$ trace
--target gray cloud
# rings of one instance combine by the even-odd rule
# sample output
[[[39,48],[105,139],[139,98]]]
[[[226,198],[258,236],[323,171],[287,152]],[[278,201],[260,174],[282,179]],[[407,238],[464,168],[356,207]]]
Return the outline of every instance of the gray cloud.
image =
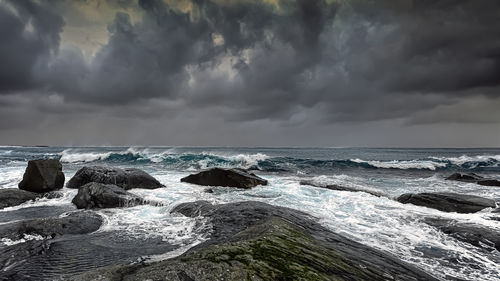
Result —
[[[78,1],[82,5],[105,5],[117,10],[108,24],[109,39],[91,58],[77,45],[61,45],[60,35],[64,28],[64,15],[70,15],[74,22],[83,25],[88,23],[79,9],[72,9],[72,1],[18,1],[4,0],[0,5],[0,36],[7,39],[0,46],[0,81],[0,93],[9,96],[0,106],[3,115],[14,116],[23,108],[32,108],[32,116],[52,115],[55,119],[76,112],[82,115],[100,113],[95,115],[114,124],[113,118],[136,118],[150,123],[155,118],[175,123],[171,127],[181,127],[192,117],[216,120],[229,127],[258,124],[287,131],[307,125],[320,130],[333,126],[377,121],[409,126],[455,122],[489,123],[500,122],[500,116],[483,111],[493,109],[486,99],[498,104],[500,85],[500,2],[484,0],[475,1],[455,0],[387,0],[375,1],[279,0],[276,6],[267,1],[212,1],[208,0],[176,1],[147,0],[131,1]],[[16,121],[15,126],[28,126],[29,116]],[[216,122],[200,122],[212,129]],[[475,114],[460,114],[464,110],[474,110]],[[132,10],[134,17],[141,16],[140,22],[131,19]],[[180,3],[186,4],[190,9],[179,9]],[[13,126],[0,123],[0,129]]]

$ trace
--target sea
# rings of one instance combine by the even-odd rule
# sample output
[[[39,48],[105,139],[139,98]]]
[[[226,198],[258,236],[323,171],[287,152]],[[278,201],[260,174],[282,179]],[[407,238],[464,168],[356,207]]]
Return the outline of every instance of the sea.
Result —
[[[445,180],[445,177],[455,172],[472,172],[491,178],[500,179],[500,148],[457,149],[381,148],[300,148],[194,147],[46,147],[2,146],[0,150],[0,188],[17,188],[30,159],[55,158],[61,161],[67,182],[81,167],[93,165],[142,169],[157,178],[166,187],[154,190],[131,189],[131,192],[155,202],[160,202],[161,206],[146,205],[127,208],[104,209],[96,211],[104,218],[104,224],[96,233],[66,237],[52,243],[54,254],[30,261],[30,266],[18,266],[26,275],[48,280],[60,278],[102,266],[132,262],[149,262],[177,256],[194,246],[206,240],[210,232],[210,223],[203,218],[189,218],[169,212],[179,203],[206,200],[217,204],[251,200],[296,209],[307,213],[324,226],[350,239],[387,252],[443,280],[500,280],[500,252],[488,251],[457,240],[424,223],[422,219],[431,217],[451,219],[480,225],[500,231],[500,221],[494,219],[490,208],[471,214],[446,213],[433,209],[398,202],[393,199],[404,193],[435,192],[451,192],[476,195],[500,201],[500,188],[483,186],[477,184]],[[207,187],[180,182],[182,177],[210,167],[235,167],[247,169],[268,180],[269,184],[248,190],[214,186],[213,193],[206,192]],[[52,216],[63,216],[75,210],[71,201],[78,191],[62,188],[63,197],[52,199],[45,198],[0,210],[0,225],[19,220]],[[385,194],[381,198],[365,192],[336,191],[301,184],[302,179],[321,184],[335,184]],[[19,241],[0,237],[0,248],[45,237],[26,235]],[[0,271],[11,270],[13,265]]]

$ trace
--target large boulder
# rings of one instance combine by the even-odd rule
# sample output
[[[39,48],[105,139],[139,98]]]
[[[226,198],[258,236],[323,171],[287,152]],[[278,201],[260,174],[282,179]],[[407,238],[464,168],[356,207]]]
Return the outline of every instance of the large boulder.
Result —
[[[446,180],[451,180],[465,182],[469,182],[474,183],[485,186],[495,186],[500,187],[500,180],[492,179],[488,179],[478,175],[474,173],[469,173],[465,174],[461,173],[454,173],[446,178]]]
[[[19,205],[23,203],[31,200],[35,200],[36,198],[40,197],[40,194],[38,193],[31,192],[14,188],[6,188],[4,189],[0,189],[0,209],[2,209],[8,207]]]
[[[87,167],[87,166],[80,169],[67,183],[67,187],[76,189],[90,182],[95,182],[105,184],[113,184],[125,189],[139,188],[144,189],[154,189],[164,187],[160,182],[150,175],[142,170],[133,168],[127,169],[113,168],[109,167],[95,166]]]
[[[72,202],[80,209],[107,208],[123,207],[140,205],[144,203],[143,199],[131,193],[116,185],[106,184],[91,182],[79,188],[77,195],[73,198]]]
[[[185,182],[199,185],[210,186],[214,186],[233,187],[249,189],[258,185],[267,185],[267,180],[261,178],[252,173],[248,173],[248,172],[242,169],[233,168],[229,169],[221,168],[212,168],[207,170],[199,172],[200,173],[190,175],[181,179],[181,182]]]
[[[493,200],[477,196],[452,193],[439,192],[437,193],[421,193],[415,194],[409,193],[399,196],[396,200],[405,204],[412,204],[435,209],[446,212],[469,213],[474,213],[486,208],[495,208],[496,206],[495,201]]]
[[[444,233],[449,235],[459,240],[470,244],[479,248],[481,248],[491,252],[496,250],[500,252],[500,231],[495,229],[471,223],[464,223],[453,220],[440,218],[426,218],[424,222],[439,229]]]
[[[62,166],[58,159],[40,159],[38,160],[30,160],[27,167],[22,180],[18,185],[20,189],[33,192],[41,193],[55,190],[60,189],[64,186],[65,177],[62,171]]]
[[[174,211],[193,217],[202,216],[209,219],[213,227],[208,240],[192,248],[179,257],[146,265],[137,264],[106,267],[71,278],[70,280],[172,280],[192,281],[211,280],[340,280],[360,281],[365,280],[379,281],[396,280],[431,281],[438,280],[415,267],[399,260],[389,254],[358,243],[330,231],[315,222],[304,213],[287,208],[277,207],[258,202],[241,202],[215,206],[205,202],[180,204]]]

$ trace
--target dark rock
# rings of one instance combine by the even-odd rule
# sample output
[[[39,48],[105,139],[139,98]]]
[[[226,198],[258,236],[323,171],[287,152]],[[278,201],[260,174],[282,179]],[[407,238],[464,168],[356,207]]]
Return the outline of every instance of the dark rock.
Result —
[[[477,181],[477,184],[485,186],[493,186],[500,187],[500,180],[490,179],[484,179],[486,180],[481,180]]]
[[[41,193],[50,191],[60,189],[64,186],[65,177],[62,171],[62,166],[58,159],[40,159],[38,160],[30,160],[27,167],[22,180],[18,185],[20,189],[34,192]]]
[[[133,169],[125,169],[95,166],[91,167],[83,167],[68,181],[67,186],[69,188],[78,188],[90,182],[95,182],[105,184],[113,184],[125,189],[139,188],[144,189],[154,189],[164,187],[159,181],[147,173],[141,170],[132,168]]]
[[[64,280],[59,276],[55,276],[51,278],[41,278],[40,273],[50,271],[59,266],[64,267],[65,263],[71,266],[64,269],[70,270],[74,267],[80,266],[78,261],[74,260],[73,252],[66,251],[59,252],[57,245],[60,241],[66,238],[70,239],[72,243],[77,244],[76,249],[80,247],[83,252],[88,251],[88,248],[80,245],[78,240],[72,240],[77,234],[86,234],[98,230],[102,223],[102,218],[94,212],[86,211],[78,211],[69,214],[63,217],[53,217],[41,219],[34,219],[14,222],[3,224],[0,228],[0,237],[10,239],[19,242],[8,246],[0,246],[0,280]],[[26,235],[37,236],[42,236],[32,240],[27,239]],[[32,271],[28,274],[22,274],[23,268]],[[50,260],[52,256],[61,257]],[[21,243],[20,239],[28,240]]]
[[[242,169],[232,168],[234,169],[216,168],[211,168],[211,169],[199,172],[199,173],[190,175],[181,179],[181,182],[186,182],[199,185],[210,186],[216,186],[233,187],[249,189],[258,185],[267,185],[267,181],[257,176]]]
[[[40,194],[32,192],[22,190],[14,188],[8,188],[4,189],[0,189],[0,209],[2,209],[8,207],[19,205],[23,203],[40,197]]]
[[[451,180],[474,183],[485,186],[495,186],[500,187],[500,180],[492,179],[487,179],[474,173],[463,174],[459,173],[455,173],[446,178],[447,180]]]
[[[143,199],[131,193],[116,185],[106,184],[91,182],[79,188],[78,193],[73,199],[72,201],[79,209],[106,208],[133,206],[139,205],[144,203]]]
[[[212,188],[208,188],[203,191],[206,193],[214,193],[214,190]]]
[[[18,240],[24,237],[25,234],[34,235],[39,235],[45,238],[53,238],[58,235],[73,234],[81,234],[93,232],[99,229],[103,221],[99,215],[91,211],[79,211],[70,213],[66,216],[60,217],[54,217],[39,219],[35,219],[19,221],[3,224],[0,230],[0,237],[14,240]]]
[[[476,182],[480,180],[484,179],[484,178],[474,173],[469,173],[465,174],[459,173],[454,173],[446,178],[446,180],[451,180],[467,182]]]
[[[333,190],[341,191],[358,192],[363,192],[379,197],[388,197],[382,192],[353,187],[349,187],[337,185],[336,184],[330,185],[324,185],[316,183],[311,181],[305,180],[301,181],[300,182],[301,185],[307,185],[322,188]]]
[[[459,240],[491,252],[495,250],[500,251],[500,232],[494,229],[470,223],[463,223],[453,220],[437,218],[429,218],[424,220],[424,222],[439,229],[443,232]]]
[[[173,210],[191,216],[201,215],[210,219],[213,227],[209,240],[192,248],[179,257],[147,265],[139,264],[107,267],[75,277],[71,280],[244,280],[370,280],[376,281],[397,280],[438,280],[415,267],[399,260],[384,252],[376,250],[345,238],[326,229],[301,212],[286,208],[273,206],[258,202],[241,202],[215,206],[203,201],[181,204]]]
[[[409,193],[401,195],[396,200],[405,204],[412,204],[436,209],[442,211],[447,212],[470,213],[474,213],[486,208],[495,208],[496,206],[495,201],[477,196],[452,193],[426,193],[412,194]]]

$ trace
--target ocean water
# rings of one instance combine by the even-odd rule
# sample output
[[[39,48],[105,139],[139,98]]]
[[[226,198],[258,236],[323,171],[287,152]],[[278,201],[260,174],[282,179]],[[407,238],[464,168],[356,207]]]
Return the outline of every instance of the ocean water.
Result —
[[[301,210],[315,216],[320,223],[336,232],[359,242],[388,252],[444,280],[500,280],[500,253],[496,251],[489,252],[459,241],[422,222],[423,218],[438,217],[473,223],[500,230],[500,221],[490,219],[493,215],[489,209],[473,214],[447,213],[419,206],[401,204],[391,199],[407,192],[453,192],[483,196],[500,201],[500,188],[480,186],[475,184],[443,180],[446,176],[454,172],[473,172],[500,180],[500,149],[391,149],[347,148],[265,148],[117,147],[27,147],[5,146],[0,148],[0,188],[16,188],[22,177],[28,160],[42,158],[56,158],[61,160],[67,181],[80,168],[86,165],[102,165],[140,168],[150,173],[167,187],[155,190],[134,189],[130,191],[151,200],[162,202],[163,206],[145,206],[100,210],[100,214],[105,218],[105,223],[96,233],[59,242],[62,251],[86,242],[97,252],[105,253],[94,264],[87,260],[96,253],[91,251],[88,256],[75,257],[72,263],[45,272],[40,277],[47,278],[80,272],[99,266],[137,260],[158,260],[178,255],[205,239],[210,231],[210,224],[202,218],[187,218],[168,212],[178,204],[198,200],[206,200],[216,203],[254,200]],[[249,190],[215,187],[213,193],[205,193],[205,187],[179,182],[181,177],[208,167],[239,167],[248,169],[269,181],[268,186],[260,186]],[[63,197],[55,199],[43,199],[0,210],[0,224],[10,221],[61,214],[75,210],[70,201],[77,191],[63,188]],[[310,180],[318,183],[335,184],[380,192],[388,197],[376,197],[364,192],[333,191],[299,184],[301,180]],[[0,237],[0,247],[42,239],[42,237],[26,235],[23,239],[15,241]],[[40,275],[41,266],[34,268]]]

